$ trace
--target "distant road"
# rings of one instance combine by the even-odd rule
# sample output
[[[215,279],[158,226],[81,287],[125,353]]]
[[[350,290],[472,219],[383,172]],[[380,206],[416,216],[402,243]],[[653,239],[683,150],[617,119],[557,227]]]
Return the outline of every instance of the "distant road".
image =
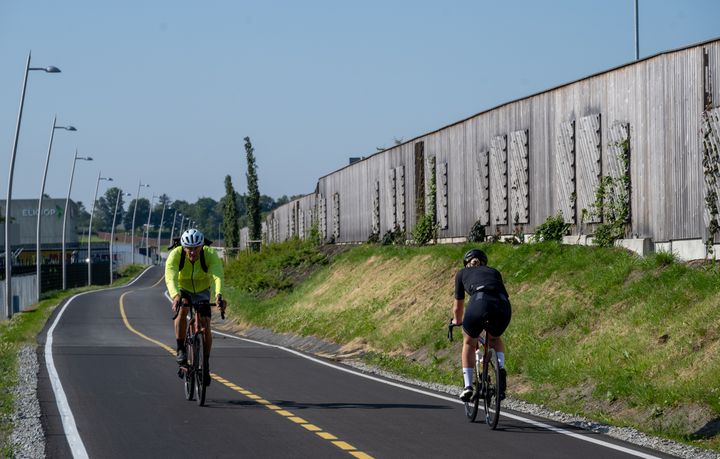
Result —
[[[206,408],[185,400],[172,350],[174,343],[169,304],[164,295],[161,268],[148,269],[133,285],[78,295],[55,312],[41,335],[39,393],[49,458],[87,457],[96,458],[221,457],[356,457],[360,458],[439,457],[568,458],[670,457],[592,433],[539,419],[535,420],[561,430],[565,433],[523,421],[528,416],[515,412],[501,417],[497,431],[491,431],[483,424],[466,422],[462,406],[447,395],[411,390],[337,369],[334,363],[313,360],[292,352],[235,337],[215,335],[210,366],[214,379],[208,391]]]

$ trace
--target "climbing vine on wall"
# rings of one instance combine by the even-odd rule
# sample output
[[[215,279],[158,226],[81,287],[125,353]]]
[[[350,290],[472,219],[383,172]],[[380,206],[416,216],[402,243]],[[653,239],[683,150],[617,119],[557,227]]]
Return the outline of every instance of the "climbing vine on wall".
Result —
[[[718,148],[720,141],[720,133],[716,131],[719,120],[719,109],[703,111],[701,123],[702,123],[703,149],[703,169],[706,188],[705,205],[709,219],[706,217],[707,231],[706,247],[709,254],[713,254],[713,245],[715,237],[720,230],[720,223],[718,219],[720,212],[717,205],[718,199],[718,179],[720,176],[720,155]]]
[[[615,241],[625,236],[626,226],[630,218],[630,148],[629,137],[612,145],[617,148],[617,156],[620,166],[620,173],[617,177],[609,176],[602,176],[595,193],[595,201],[593,205],[593,212],[602,217],[603,223],[597,226],[594,235],[595,244],[606,247],[613,245]]]

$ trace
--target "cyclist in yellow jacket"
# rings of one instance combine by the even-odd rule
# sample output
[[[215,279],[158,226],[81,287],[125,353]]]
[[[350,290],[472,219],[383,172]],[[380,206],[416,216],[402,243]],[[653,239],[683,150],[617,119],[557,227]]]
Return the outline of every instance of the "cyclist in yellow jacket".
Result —
[[[177,354],[176,359],[179,365],[185,364],[187,357],[184,342],[188,310],[188,303],[210,302],[211,290],[214,294],[216,304],[221,310],[225,310],[225,303],[222,297],[224,278],[224,271],[222,263],[215,250],[205,244],[204,235],[199,230],[192,228],[184,232],[180,239],[181,246],[175,248],[170,251],[165,266],[165,280],[168,292],[172,300],[172,308],[174,312],[179,311],[174,322],[175,335],[177,342]],[[207,331],[204,333],[206,354],[210,354],[212,343],[210,324],[211,311],[210,306],[206,305],[198,310],[198,314],[201,326]],[[206,381],[210,380],[209,376]]]

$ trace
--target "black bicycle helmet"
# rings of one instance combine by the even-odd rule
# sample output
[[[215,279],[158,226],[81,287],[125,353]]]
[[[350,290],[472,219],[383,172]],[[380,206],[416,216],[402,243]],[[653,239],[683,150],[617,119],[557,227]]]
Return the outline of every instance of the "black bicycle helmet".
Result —
[[[470,261],[475,258],[479,259],[482,264],[486,265],[488,261],[487,255],[480,249],[475,248],[466,252],[463,258],[463,263],[466,267]]]

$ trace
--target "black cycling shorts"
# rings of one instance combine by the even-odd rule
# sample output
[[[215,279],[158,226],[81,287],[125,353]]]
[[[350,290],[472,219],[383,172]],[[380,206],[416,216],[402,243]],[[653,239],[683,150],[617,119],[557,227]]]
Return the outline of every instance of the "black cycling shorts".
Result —
[[[211,316],[211,308],[209,304],[210,293],[209,289],[195,294],[186,290],[181,289],[180,292],[181,298],[195,305],[196,305],[195,309],[200,316],[210,318]]]
[[[503,295],[490,294],[483,292],[478,292],[471,296],[465,311],[462,324],[463,329],[467,335],[473,338],[478,338],[485,328],[491,336],[499,337],[503,334],[510,322],[511,316],[511,306],[509,301]]]

